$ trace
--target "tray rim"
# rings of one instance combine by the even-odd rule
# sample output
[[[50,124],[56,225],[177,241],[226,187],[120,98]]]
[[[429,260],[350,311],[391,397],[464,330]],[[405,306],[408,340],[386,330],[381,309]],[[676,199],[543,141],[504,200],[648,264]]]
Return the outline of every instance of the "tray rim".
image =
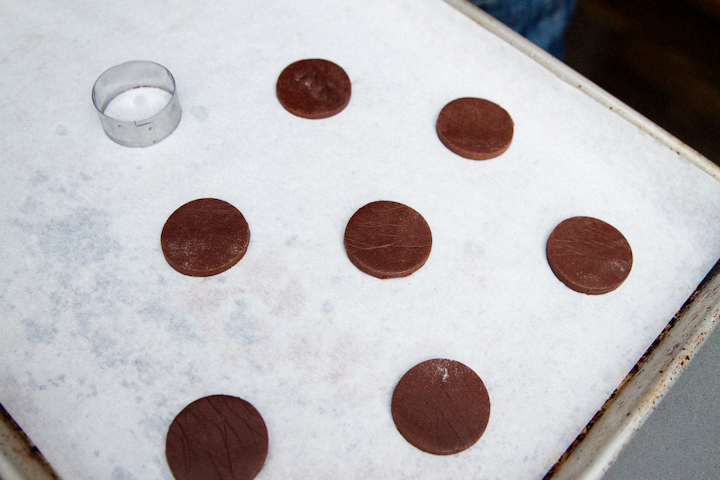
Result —
[[[53,469],[36,446],[32,442],[7,412],[0,403],[0,479],[7,480],[57,480],[61,478]]]
[[[620,454],[690,363],[720,321],[720,259],[701,283],[642,356],[620,384],[546,475],[543,480],[586,479],[601,479]]]

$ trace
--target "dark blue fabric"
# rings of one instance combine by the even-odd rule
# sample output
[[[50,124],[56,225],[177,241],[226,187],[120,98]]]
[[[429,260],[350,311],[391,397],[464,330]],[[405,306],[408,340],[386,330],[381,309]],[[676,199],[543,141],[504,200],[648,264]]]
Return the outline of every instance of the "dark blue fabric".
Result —
[[[575,0],[469,0],[482,9],[532,42],[561,60],[564,52],[564,43],[563,38],[566,27],[575,5]]]

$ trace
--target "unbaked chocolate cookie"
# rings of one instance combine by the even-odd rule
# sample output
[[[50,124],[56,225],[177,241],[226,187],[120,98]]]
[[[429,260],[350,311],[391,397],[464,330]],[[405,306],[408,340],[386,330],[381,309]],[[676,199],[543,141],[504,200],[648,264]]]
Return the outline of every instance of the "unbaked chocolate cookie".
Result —
[[[221,395],[213,395],[196,400],[184,408],[175,418],[169,428],[166,440],[166,457],[170,468],[176,480],[251,480],[259,473],[263,466],[268,452],[268,433],[261,415],[249,402],[236,397]]]
[[[307,59],[295,62],[285,68],[278,78],[276,87],[278,99],[285,109],[297,116],[309,119],[317,119],[326,118],[337,114],[348,105],[351,95],[351,81],[343,69],[334,63],[323,59]]]
[[[500,155],[508,149],[512,140],[514,129],[514,124],[509,114],[499,105],[484,99],[467,97],[454,100],[446,105],[439,114],[436,127],[439,138],[446,147],[453,152],[468,159],[481,160],[491,159]]]
[[[175,270],[186,275],[202,277],[216,275],[235,265],[245,254],[249,243],[250,235],[249,227],[242,214],[233,206],[225,201],[209,198],[205,198],[192,201],[178,208],[166,221],[161,234],[161,247],[166,260]]]
[[[619,287],[629,275],[633,260],[631,247],[623,235],[612,226],[600,220],[589,217],[572,217],[561,222],[552,232],[547,242],[547,260],[554,274],[567,286],[577,292],[594,295],[607,293]]]
[[[406,205],[389,201],[377,201],[368,204],[361,208],[352,216],[347,225],[344,238],[345,247],[350,261],[360,270],[375,277],[383,279],[408,276],[423,266],[427,260],[431,251],[432,239],[431,231],[427,223],[419,213]]]
[[[460,362],[444,359],[434,359],[420,363],[408,371],[401,379],[394,390],[391,408],[392,416],[398,430],[409,443],[428,453],[439,455],[449,455],[463,451],[475,444],[483,434],[489,421],[490,409],[489,395],[483,382],[475,372]]]

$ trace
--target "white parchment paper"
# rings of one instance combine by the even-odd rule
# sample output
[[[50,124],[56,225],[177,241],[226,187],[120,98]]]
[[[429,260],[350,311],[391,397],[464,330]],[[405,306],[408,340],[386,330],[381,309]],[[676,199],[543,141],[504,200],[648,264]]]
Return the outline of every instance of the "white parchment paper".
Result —
[[[252,403],[264,417],[270,436],[269,455],[259,478],[426,478],[459,479],[541,478],[583,428],[720,256],[720,185],[708,175],[538,65],[439,0],[368,0],[161,2],[0,1],[0,253],[0,401],[65,479],[172,479],[164,454],[166,430],[175,415],[191,401],[210,394],[236,395]],[[436,356],[462,361],[484,379],[493,407],[487,431],[474,447],[448,458],[426,454],[409,445],[394,428],[389,404],[395,383],[413,365]],[[90,98],[91,87],[103,70],[130,60],[153,60],[173,72],[184,114],[177,131],[157,145],[139,150],[119,146],[105,136]],[[240,209],[250,225],[251,241],[246,257],[226,273],[204,279],[182,276],[165,263],[158,240],[165,220],[178,206],[202,196],[223,199]],[[381,199],[401,202],[422,213],[433,231],[433,250],[425,266],[408,278],[382,281],[359,272],[347,259],[342,240],[347,219],[364,204]],[[617,227],[631,243],[635,260],[629,278],[617,291],[588,297],[568,289],[554,277],[545,260],[545,240],[558,222],[575,215],[595,216]],[[445,103],[462,96],[484,97],[505,107],[516,124],[511,148],[499,158],[477,163],[450,153],[437,138],[434,121]],[[285,112],[274,95],[277,76],[289,64],[302,58],[326,58],[344,67],[352,82],[352,99],[343,113],[325,120],[304,120]]]

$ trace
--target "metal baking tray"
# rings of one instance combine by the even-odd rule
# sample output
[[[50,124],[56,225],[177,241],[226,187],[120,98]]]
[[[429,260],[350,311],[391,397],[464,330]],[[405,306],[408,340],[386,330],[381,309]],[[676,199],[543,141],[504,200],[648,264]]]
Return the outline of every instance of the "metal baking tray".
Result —
[[[715,326],[720,314],[720,267],[716,265],[664,329],[594,416],[588,419],[586,428],[576,430],[577,437],[547,473],[546,478],[562,479],[581,478],[596,479],[600,478],[690,361],[699,347]],[[590,82],[467,2],[459,0],[444,1],[513,47],[539,64],[550,73],[632,124],[678,154],[678,162],[688,161],[719,181],[720,169],[709,161]],[[3,410],[0,425],[0,479],[31,479],[60,478],[11,418]],[[25,35],[25,44],[11,53],[19,55],[31,50],[45,39],[30,28],[21,28],[19,32]],[[197,128],[208,117],[207,111],[190,100],[183,104],[184,112],[190,112]],[[171,38],[173,29],[182,30],[193,18],[179,18],[162,33]],[[83,136],[92,134],[103,135],[96,118],[91,118],[84,127]],[[181,100],[192,97],[183,97],[183,70],[168,65],[177,77]],[[119,46],[112,44],[108,57],[120,58],[124,55]],[[53,135],[68,135],[68,127],[60,125],[54,128]],[[116,21],[127,21],[127,12],[113,10]],[[89,27],[80,12],[74,12],[78,19],[78,29]],[[419,8],[431,11],[435,8],[430,0],[419,3]],[[425,28],[434,33],[432,19],[424,18]],[[79,146],[90,148],[94,140],[80,139]],[[153,23],[149,18],[140,21],[144,28],[152,28]],[[91,85],[78,84],[78,89],[87,94]],[[30,82],[32,88],[43,88],[37,79]],[[160,14],[162,10],[156,4],[151,9],[154,15]],[[52,78],[40,76],[49,86],[52,90]],[[157,153],[171,138],[160,145],[151,147]],[[22,102],[22,97],[12,97],[12,102]],[[142,49],[135,48],[133,54],[142,54]],[[284,15],[281,8],[271,14]],[[97,132],[90,131],[94,121]],[[16,397],[10,403],[21,404]],[[24,141],[31,142],[33,137],[27,136]],[[88,115],[93,115],[89,104]],[[172,135],[183,135],[180,130]],[[44,181],[39,174],[37,182]],[[409,4],[400,2],[402,8]]]

